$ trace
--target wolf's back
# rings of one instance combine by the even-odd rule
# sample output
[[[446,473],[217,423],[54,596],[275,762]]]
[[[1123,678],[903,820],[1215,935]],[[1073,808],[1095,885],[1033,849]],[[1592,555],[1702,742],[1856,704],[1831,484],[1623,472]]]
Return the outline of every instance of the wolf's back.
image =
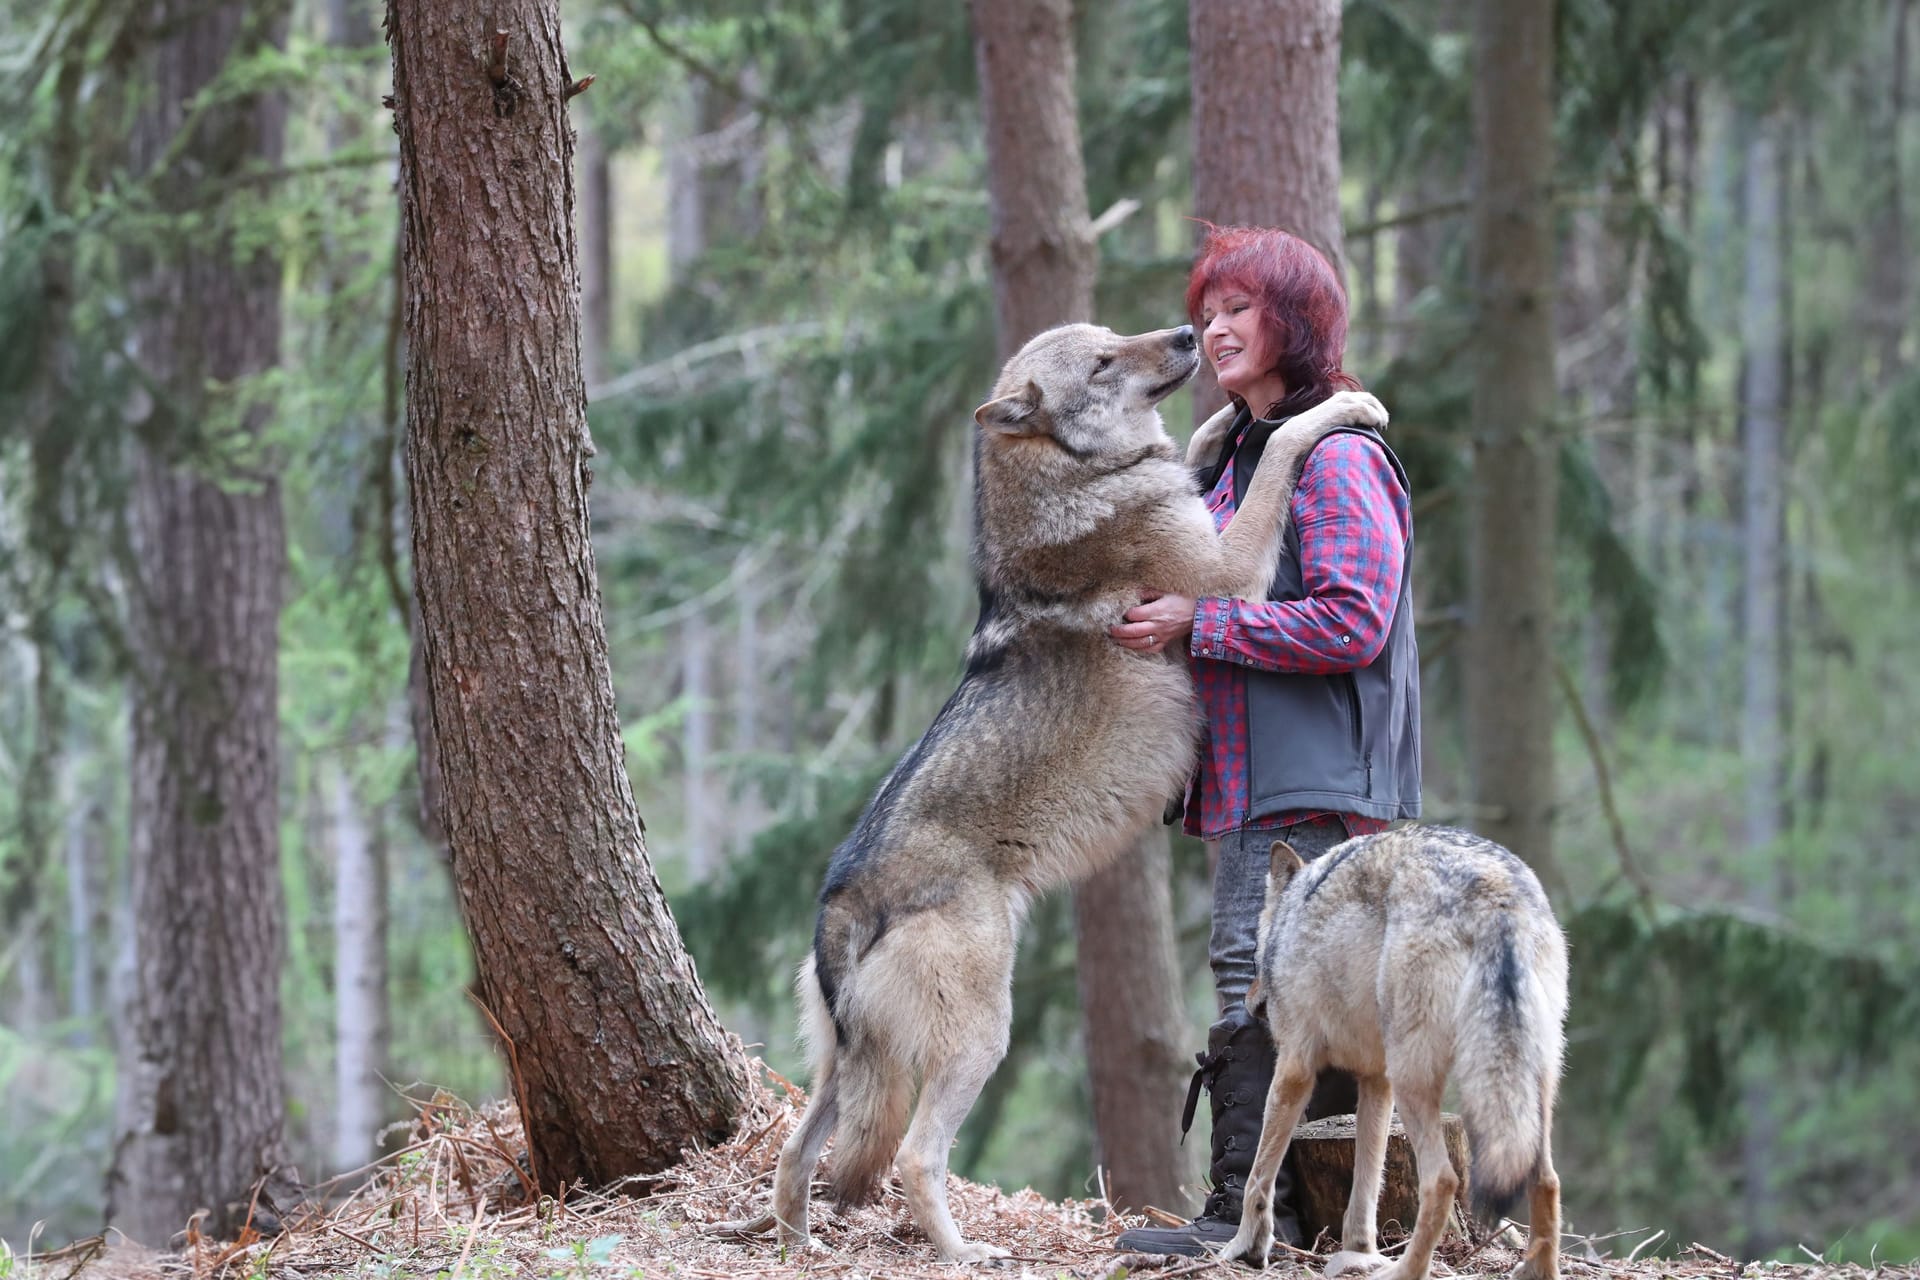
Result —
[[[1564,939],[1536,883],[1532,887],[1535,900],[1487,915],[1489,927],[1477,935],[1470,957],[1469,978],[1462,991],[1454,1076],[1471,1147],[1473,1210],[1482,1221],[1490,1221],[1509,1210],[1543,1169],[1562,1059],[1567,998],[1567,965]]]

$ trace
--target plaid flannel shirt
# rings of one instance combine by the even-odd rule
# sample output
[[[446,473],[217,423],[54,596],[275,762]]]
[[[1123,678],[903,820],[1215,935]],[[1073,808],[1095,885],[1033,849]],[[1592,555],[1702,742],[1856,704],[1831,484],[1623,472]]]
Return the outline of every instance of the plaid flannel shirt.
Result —
[[[1350,837],[1384,830],[1389,823],[1356,814],[1293,810],[1250,820],[1246,668],[1317,675],[1356,670],[1374,661],[1386,642],[1402,583],[1412,504],[1383,451],[1363,436],[1344,434],[1329,438],[1312,452],[1291,500],[1290,516],[1298,533],[1305,598],[1287,602],[1210,598],[1197,601],[1190,651],[1196,692],[1203,719],[1199,764],[1187,797],[1185,831],[1211,840],[1239,827],[1270,830],[1329,815],[1343,819]],[[1206,500],[1218,527],[1224,529],[1236,511],[1234,465],[1230,461]]]

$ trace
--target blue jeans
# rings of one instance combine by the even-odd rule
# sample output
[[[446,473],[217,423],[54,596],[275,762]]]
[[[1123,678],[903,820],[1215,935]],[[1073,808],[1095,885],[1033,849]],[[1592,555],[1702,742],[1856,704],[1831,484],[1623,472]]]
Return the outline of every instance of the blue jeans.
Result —
[[[1272,841],[1284,838],[1303,860],[1311,861],[1348,838],[1345,824],[1335,816],[1277,828],[1232,830],[1215,843],[1217,854],[1214,874],[1210,960],[1221,1011],[1242,1001],[1257,972],[1257,930],[1264,905]]]

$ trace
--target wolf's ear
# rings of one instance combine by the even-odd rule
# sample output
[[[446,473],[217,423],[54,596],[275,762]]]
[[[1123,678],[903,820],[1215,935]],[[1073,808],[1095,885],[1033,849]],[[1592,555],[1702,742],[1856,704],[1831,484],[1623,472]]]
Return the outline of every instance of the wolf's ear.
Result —
[[[1011,436],[1047,435],[1050,422],[1040,411],[1042,393],[1036,383],[1030,380],[1021,391],[989,401],[977,408],[974,417],[979,426]]]
[[[1274,840],[1270,849],[1269,892],[1274,892],[1286,886],[1298,872],[1304,869],[1305,863],[1291,846],[1285,840]]]

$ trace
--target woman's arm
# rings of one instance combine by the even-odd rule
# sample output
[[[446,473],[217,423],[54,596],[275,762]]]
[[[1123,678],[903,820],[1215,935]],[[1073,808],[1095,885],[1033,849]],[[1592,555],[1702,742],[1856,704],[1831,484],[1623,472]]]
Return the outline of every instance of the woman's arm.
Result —
[[[1385,643],[1405,571],[1404,551],[1410,518],[1410,502],[1384,452],[1363,437],[1344,434],[1327,441],[1312,453],[1293,498],[1291,515],[1298,525],[1304,599],[1285,603],[1216,598],[1199,600],[1152,593],[1111,632],[1119,644],[1151,649],[1192,634],[1191,653],[1266,670],[1321,674],[1358,669],[1373,661]]]
[[[1405,571],[1404,556],[1410,520],[1410,501],[1385,453],[1366,438],[1349,434],[1332,438],[1313,451],[1290,508],[1298,529],[1304,598],[1289,602],[1207,599],[1197,602],[1191,651],[1198,656],[1234,662],[1264,670],[1320,674],[1359,669],[1375,660],[1385,643]]]

